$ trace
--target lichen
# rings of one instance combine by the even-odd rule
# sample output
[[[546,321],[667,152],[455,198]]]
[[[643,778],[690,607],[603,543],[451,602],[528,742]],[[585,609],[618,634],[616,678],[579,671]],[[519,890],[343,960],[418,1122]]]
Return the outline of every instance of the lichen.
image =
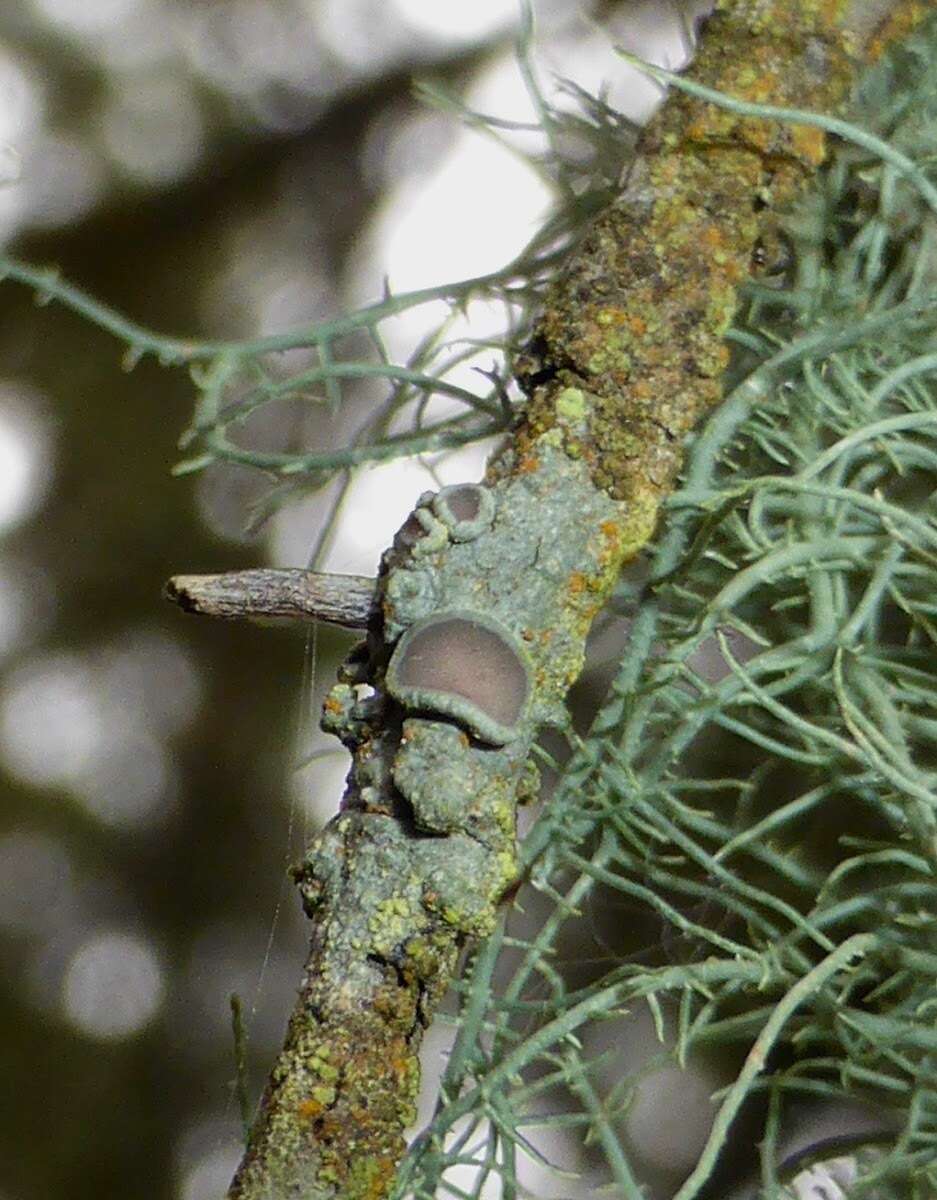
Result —
[[[346,808],[316,839],[297,874],[307,910],[316,915],[317,931],[300,1005],[265,1101],[261,1125],[265,1170],[282,1195],[355,1194],[349,1162],[394,1160],[399,1152],[403,1123],[411,1117],[418,1076],[416,1051],[420,1031],[446,988],[456,956],[466,939],[486,936],[516,872],[516,808],[536,791],[536,771],[527,766],[531,740],[542,721],[565,720],[562,697],[582,665],[587,627],[617,573],[631,535],[633,512],[595,487],[587,464],[568,454],[561,439],[575,440],[594,403],[590,394],[571,392],[565,399],[560,445],[551,430],[531,442],[526,460],[508,452],[493,467],[484,488],[485,519],[471,541],[433,536],[433,520],[452,534],[456,527],[418,509],[425,537],[398,537],[382,568],[382,620],[327,699],[323,722],[353,750],[354,764]],[[523,715],[501,749],[481,744],[429,695],[419,702],[428,714],[408,714],[395,698],[393,655],[405,652],[427,623],[461,614],[491,631],[523,667]],[[385,1187],[387,1179],[369,1170],[362,1175],[361,1188]],[[254,1158],[249,1155],[238,1179],[252,1180]]]
[[[481,535],[491,525],[495,510],[494,498],[488,489],[476,484],[461,484],[443,488],[434,498],[432,502],[434,513],[448,528],[450,537],[456,542],[469,542]]]
[[[483,749],[473,745],[465,734],[453,725],[431,720],[411,718],[404,722],[400,746],[393,763],[393,781],[411,805],[415,822],[420,829],[435,834],[465,833],[492,847],[504,836],[514,837],[514,798],[506,780],[513,784],[517,759],[526,757],[526,745],[520,753],[510,747],[500,750]]]
[[[552,295],[518,376],[530,397],[522,425],[489,466],[484,483],[423,495],[381,563],[380,609],[344,678],[328,697],[324,721],[353,751],[353,765],[343,810],[318,837],[297,873],[306,907],[317,920],[302,993],[231,1200],[377,1200],[388,1192],[418,1088],[418,1042],[467,940],[487,934],[516,872],[516,807],[536,792],[536,773],[526,766],[533,738],[543,723],[565,721],[564,696],[582,667],[586,633],[625,561],[646,544],[681,464],[682,440],[719,394],[719,377],[728,359],[722,337],[734,314],[739,282],[757,270],[757,250],[780,239],[773,211],[792,198],[825,154],[825,137],[815,130],[745,119],[679,94],[649,124],[623,195],[591,228]],[[697,79],[746,98],[836,111],[851,74],[839,0],[721,0],[694,70]],[[522,658],[530,690],[503,746],[481,745],[483,729],[440,699],[440,689],[406,693],[396,671],[414,633],[457,612],[485,619]]]
[[[728,361],[723,336],[734,315],[740,281],[759,272],[755,254],[759,242],[776,238],[776,209],[789,202],[826,154],[822,130],[742,117],[683,95],[671,98],[643,132],[639,156],[622,197],[597,220],[570,267],[554,287],[519,376],[532,396],[520,444],[569,425],[571,396],[589,395],[586,428],[577,430],[572,452],[588,465],[596,484],[627,503],[634,514],[628,541],[637,547],[649,533],[680,466],[684,436],[721,394],[718,380]],[[845,97],[853,74],[841,18],[845,4],[767,0],[757,5],[725,0],[712,20],[694,67],[695,78],[741,98],[835,112]]]
[[[396,647],[386,673],[386,684],[391,694],[408,708],[449,715],[466,725],[475,736],[494,745],[502,745],[520,736],[531,688],[531,671],[527,653],[520,641],[501,624],[482,613],[461,609],[438,612],[411,626]]]

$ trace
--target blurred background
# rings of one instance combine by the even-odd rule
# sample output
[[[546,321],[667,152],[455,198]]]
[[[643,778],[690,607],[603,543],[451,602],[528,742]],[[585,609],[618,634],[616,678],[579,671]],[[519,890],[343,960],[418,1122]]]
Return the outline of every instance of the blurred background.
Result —
[[[220,624],[182,616],[160,597],[169,574],[263,564],[304,565],[318,548],[330,570],[368,573],[422,490],[477,475],[489,447],[358,470],[345,484],[338,522],[326,529],[339,492],[328,488],[263,519],[269,478],[226,465],[178,480],[170,474],[194,396],[185,374],[145,361],[128,372],[121,344],[55,304],[39,307],[26,289],[7,282],[0,296],[0,1200],[72,1200],[133,1195],[136,1200],[212,1200],[222,1194],[240,1152],[228,994],[238,991],[246,1008],[253,1095],[279,1043],[305,949],[303,922],[284,869],[340,801],[345,755],[317,732],[318,704],[349,641],[334,632]],[[19,0],[0,9],[0,236],[10,253],[47,265],[141,323],[169,333],[235,338],[288,329],[379,296],[384,274],[398,291],[501,267],[535,231],[552,198],[543,178],[516,154],[412,98],[414,77],[435,78],[472,106],[520,122],[535,120],[512,54],[519,13],[515,0]],[[538,59],[549,89],[557,72],[641,118],[654,103],[656,91],[614,57],[616,39],[668,64],[683,61],[686,30],[668,5],[538,0]],[[425,329],[409,314],[392,352],[403,355]],[[316,437],[338,444],[347,433],[337,416]],[[483,311],[472,330],[492,333]]]
[[[305,953],[306,929],[285,870],[340,802],[347,756],[316,728],[322,697],[352,639],[332,630],[217,623],[181,615],[160,596],[169,575],[268,564],[373,574],[381,552],[424,490],[479,475],[492,443],[360,469],[271,506],[271,477],[230,463],[174,478],[195,391],[184,371],[125,360],[125,346],[55,303],[44,305],[11,281],[0,294],[0,1200],[220,1200],[242,1147],[228,997],[236,991],[244,1004],[252,1101],[279,1045]],[[9,252],[61,274],[136,321],[166,333],[208,338],[250,338],[325,319],[381,296],[385,278],[396,293],[495,271],[518,254],[549,212],[554,193],[535,159],[547,149],[515,58],[516,0],[20,0],[0,7],[0,239]],[[653,1200],[669,1197],[693,1164],[712,1124],[712,1093],[732,1077],[738,1062],[668,1063],[674,1021],[662,1014],[663,1052],[647,1012],[588,1031],[587,1050],[606,1064],[609,1091],[626,1075],[641,1074],[621,1135]],[[672,67],[688,57],[688,19],[706,4],[536,0],[536,64],[544,92],[561,107],[576,100],[558,86],[567,78],[640,122],[659,93],[614,54],[616,42]],[[343,446],[381,390],[370,386],[339,411],[274,405],[249,432],[255,446]],[[557,1129],[532,1137],[545,1163],[525,1162],[522,1183],[538,1196],[591,1196],[606,1180],[574,1136]],[[569,955],[639,946],[662,935],[598,894]],[[596,704],[622,645],[622,622],[606,618],[595,631],[591,667],[575,698],[584,713]],[[499,141],[414,98],[414,81],[431,80],[471,108],[506,120]],[[442,319],[433,304],[409,310],[382,330],[398,362]],[[870,1122],[860,1109],[803,1116],[799,1145]],[[476,301],[450,337],[497,338],[505,310]],[[451,1029],[438,1021],[425,1039],[424,1118]],[[471,368],[498,369],[499,355],[486,345],[453,376],[463,387],[484,389]],[[528,895],[526,922],[544,919],[543,897]],[[805,1196],[842,1196],[826,1175]],[[717,653],[697,669],[716,675],[727,669]],[[290,351],[285,367],[300,370],[304,351]],[[550,1173],[547,1159],[579,1179]]]

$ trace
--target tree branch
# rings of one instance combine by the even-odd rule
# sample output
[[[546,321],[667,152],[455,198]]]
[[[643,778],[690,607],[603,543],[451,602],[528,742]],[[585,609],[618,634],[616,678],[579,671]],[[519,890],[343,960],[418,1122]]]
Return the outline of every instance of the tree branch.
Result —
[[[736,114],[683,92],[673,94],[649,125],[619,201],[599,219],[554,289],[518,376],[530,398],[522,425],[490,465],[484,484],[450,488],[422,501],[385,555],[367,634],[327,699],[323,724],[352,749],[353,764],[342,809],[315,841],[295,875],[313,925],[310,953],[283,1049],[270,1076],[245,1156],[229,1191],[230,1200],[379,1200],[392,1186],[417,1088],[419,1042],[465,943],[492,930],[498,905],[516,875],[515,810],[532,789],[528,753],[542,724],[563,721],[565,692],[581,670],[586,632],[625,562],[647,542],[681,465],[683,438],[718,397],[727,354],[722,338],[735,312],[738,288],[776,244],[776,211],[794,198],[825,158],[824,130]],[[692,78],[743,100],[841,112],[858,66],[847,4],[804,5],[794,0],[723,0],[707,27]],[[699,1167],[694,1187],[711,1168]]]

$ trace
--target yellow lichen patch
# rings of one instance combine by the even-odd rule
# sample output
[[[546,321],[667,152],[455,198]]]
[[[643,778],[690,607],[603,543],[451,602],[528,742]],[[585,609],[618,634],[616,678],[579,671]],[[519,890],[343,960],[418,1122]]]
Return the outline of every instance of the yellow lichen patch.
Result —
[[[344,1194],[348,1200],[379,1200],[387,1194],[396,1170],[396,1163],[388,1156],[366,1156],[358,1159],[350,1165]]]
[[[572,423],[582,421],[586,414],[586,407],[585,400],[582,390],[575,388],[565,388],[556,398],[555,405],[557,414],[561,419]]]
[[[661,497],[655,490],[635,491],[629,506],[629,514],[621,529],[618,550],[622,565],[636,556],[647,544],[653,535],[659,515]]]
[[[373,939],[374,952],[381,954],[389,954],[407,934],[411,926],[412,916],[410,901],[401,896],[393,896],[381,902],[367,924]]]
[[[786,33],[796,34],[815,33],[836,34],[841,27],[849,0],[763,0],[755,6],[749,0],[718,0],[717,8],[721,11],[732,15],[734,21],[760,34],[781,37]]]
[[[325,1111],[325,1107],[319,1100],[312,1098],[308,1098],[300,1102],[297,1111],[300,1118],[304,1120],[313,1120],[319,1116]]]
[[[744,84],[738,75],[734,81],[736,85],[733,89],[733,93],[742,99],[755,103],[768,103],[776,90],[776,84],[770,75],[759,73],[752,78],[746,78]],[[745,132],[750,135],[750,129]]]
[[[811,126],[799,125],[793,125],[790,132],[793,151],[798,157],[814,166],[819,166],[824,160],[826,156],[826,136],[824,131]]]
[[[876,63],[882,55],[894,42],[907,36],[919,24],[934,11],[932,4],[914,1],[901,3],[894,6],[876,33],[868,42],[865,49],[865,56],[868,62]]]

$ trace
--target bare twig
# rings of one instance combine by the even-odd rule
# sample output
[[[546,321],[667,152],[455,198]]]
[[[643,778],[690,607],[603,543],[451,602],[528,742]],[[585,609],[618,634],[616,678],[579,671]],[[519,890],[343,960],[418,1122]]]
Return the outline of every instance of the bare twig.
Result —
[[[227,619],[264,618],[281,618],[303,621],[315,620],[355,629],[365,629],[376,608],[376,581],[370,577],[312,572],[300,569],[269,569],[259,568],[217,574],[173,576],[166,584],[165,596],[187,612]]]

